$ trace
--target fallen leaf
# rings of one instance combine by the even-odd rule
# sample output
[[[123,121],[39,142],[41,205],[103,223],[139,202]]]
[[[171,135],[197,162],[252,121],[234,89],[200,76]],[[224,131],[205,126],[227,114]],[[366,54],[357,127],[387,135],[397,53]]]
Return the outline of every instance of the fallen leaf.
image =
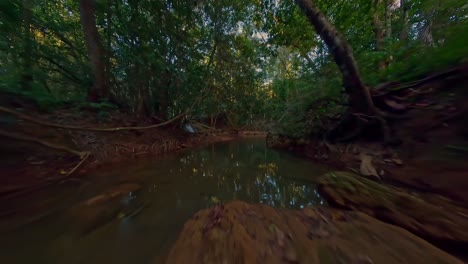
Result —
[[[367,176],[372,176],[379,177],[379,176],[375,168],[372,164],[372,157],[366,154],[362,153],[360,155],[361,160],[360,171],[362,175]]]
[[[218,203],[221,201],[217,198],[218,197],[212,196],[211,199],[212,202],[217,204]]]

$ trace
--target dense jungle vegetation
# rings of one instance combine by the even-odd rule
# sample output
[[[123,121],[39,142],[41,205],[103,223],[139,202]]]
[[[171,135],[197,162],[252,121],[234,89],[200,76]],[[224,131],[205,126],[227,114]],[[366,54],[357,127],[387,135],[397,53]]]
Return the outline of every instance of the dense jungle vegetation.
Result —
[[[210,120],[212,126],[218,116],[225,116],[234,127],[247,125],[302,137],[321,129],[326,115],[331,118],[344,111],[347,105],[366,115],[367,103],[359,90],[364,86],[372,90],[376,85],[390,81],[407,81],[466,61],[467,7],[465,1],[408,0],[308,1],[182,1],[89,0],[24,1],[15,0],[1,2],[0,89],[4,95],[15,94],[29,98],[47,112],[61,107],[94,109],[104,121],[110,109],[118,109],[141,118],[154,116],[161,120],[168,120],[185,111],[195,120]],[[352,80],[342,74],[350,71],[351,66],[363,84],[354,85]],[[347,56],[356,64],[341,69],[336,65]],[[325,28],[313,20],[319,15],[326,20]],[[339,40],[325,39],[328,31],[339,36]],[[347,47],[344,52],[336,52],[341,44]]]

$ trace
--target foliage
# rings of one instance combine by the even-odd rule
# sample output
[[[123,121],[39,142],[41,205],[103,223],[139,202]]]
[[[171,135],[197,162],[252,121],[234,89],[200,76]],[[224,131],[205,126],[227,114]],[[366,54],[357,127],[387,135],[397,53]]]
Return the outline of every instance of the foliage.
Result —
[[[106,66],[110,72],[111,96],[100,103],[87,103],[86,98],[93,81],[80,19],[79,1],[12,0],[0,2],[0,27],[3,37],[0,41],[0,90],[12,92],[34,99],[45,109],[52,109],[65,103],[105,110],[112,107],[142,116],[156,115],[165,120],[192,106],[192,117],[205,120],[224,113],[236,126],[249,125],[262,121],[280,132],[299,136],[313,133],[310,123],[324,125],[321,117],[339,113],[343,108],[344,99],[338,70],[326,46],[315,33],[306,18],[293,1],[278,0],[220,1],[167,0],[151,1],[95,0],[96,25],[106,52]],[[381,82],[393,80],[409,80],[435,70],[466,61],[467,55],[465,36],[468,32],[466,2],[459,0],[440,1],[434,0],[407,0],[404,9],[398,0],[387,0],[377,7],[369,0],[343,1],[316,0],[317,4],[352,46],[365,83],[373,87]],[[376,13],[381,20],[385,34],[383,49],[376,49],[375,21]],[[384,61],[385,68],[378,67]]]
[[[405,81],[414,79],[435,71],[461,63],[467,62],[468,52],[463,35],[468,34],[467,17],[467,6],[464,1],[453,0],[442,3],[434,0],[424,1],[415,0],[407,1],[407,17],[399,1],[381,1],[390,4],[374,8],[371,1],[337,1],[317,0],[316,3],[348,41],[352,47],[363,77],[366,84],[372,87],[382,82],[397,80]],[[264,30],[270,33],[268,41],[274,49],[286,50],[286,55],[279,56],[275,59],[285,56],[291,64],[297,63],[301,66],[292,69],[293,78],[285,81],[281,68],[277,67],[272,74],[275,79],[274,91],[279,91],[278,95],[287,94],[286,105],[276,104],[274,120],[280,120],[278,132],[294,136],[316,133],[329,123],[328,119],[339,116],[344,109],[345,100],[342,95],[342,86],[338,70],[325,45],[312,34],[311,36],[301,35],[306,27],[313,33],[312,26],[304,24],[304,16],[298,16],[298,8],[288,1],[264,2],[268,3],[262,9],[264,13],[270,14],[271,18],[269,22],[263,24]],[[385,28],[384,50],[376,51],[376,36],[374,31],[373,18],[374,12],[378,12]],[[297,88],[290,83],[297,83],[308,91],[296,96],[290,91]],[[296,46],[293,42],[307,43],[309,48],[304,51],[303,46]],[[431,44],[425,41],[427,33],[433,40]],[[383,60],[387,66],[381,70],[378,65]],[[308,85],[300,84],[308,76],[313,77],[306,81]],[[407,39],[402,37],[404,30],[408,35]]]

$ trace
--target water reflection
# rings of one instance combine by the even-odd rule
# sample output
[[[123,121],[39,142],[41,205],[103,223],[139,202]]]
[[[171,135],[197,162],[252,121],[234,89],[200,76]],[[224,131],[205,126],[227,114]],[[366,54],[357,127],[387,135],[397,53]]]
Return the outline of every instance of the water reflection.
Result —
[[[309,205],[324,204],[323,200],[317,192],[313,180],[322,173],[326,172],[326,168],[284,153],[277,152],[266,148],[264,141],[256,140],[225,143],[190,151],[160,160],[148,162],[143,160],[141,164],[123,164],[113,170],[107,169],[88,176],[93,183],[67,189],[61,185],[60,190],[66,191],[68,197],[77,197],[74,201],[64,200],[55,213],[21,229],[0,234],[0,263],[94,264],[105,263],[121,264],[130,263],[160,263],[183,225],[196,211],[220,202],[226,202],[235,199],[287,208],[301,208]],[[141,191],[130,193],[119,200],[100,205],[96,209],[85,207],[77,213],[74,210],[83,200],[100,195],[107,189],[126,182],[138,182],[144,187]]]
[[[251,141],[233,142],[215,145],[208,148],[191,151],[182,156],[175,161],[164,162],[166,166],[171,167],[166,171],[159,171],[154,175],[155,183],[150,186],[157,186],[164,182],[168,185],[175,184],[176,186],[187,185],[192,189],[181,188],[185,190],[182,194],[174,187],[179,205],[185,200],[197,199],[193,194],[198,193],[206,205],[215,202],[239,199],[246,201],[266,204],[277,207],[294,208],[300,208],[310,205],[324,204],[324,199],[317,193],[313,178],[324,172],[324,168],[296,158],[287,154],[265,148],[264,142],[256,139]]]

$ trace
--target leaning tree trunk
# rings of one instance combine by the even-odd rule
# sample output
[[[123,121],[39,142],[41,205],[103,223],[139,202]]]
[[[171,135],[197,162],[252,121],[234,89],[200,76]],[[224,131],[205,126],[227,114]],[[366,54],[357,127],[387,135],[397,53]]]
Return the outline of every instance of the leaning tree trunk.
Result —
[[[80,0],[80,16],[89,58],[92,70],[94,81],[88,92],[88,99],[91,101],[96,101],[108,97],[110,93],[109,78],[106,68],[105,52],[96,26],[96,20],[94,12],[94,0]]]
[[[376,110],[372,101],[368,87],[365,86],[360,75],[359,70],[352,51],[351,48],[345,39],[328,20],[315,4],[310,0],[296,0],[300,7],[305,13],[310,22],[315,28],[316,31],[328,47],[332,54],[339,68],[342,75],[343,83],[344,87],[350,98],[350,106],[352,110],[359,114],[374,115]]]
[[[342,75],[343,83],[346,92],[349,96],[349,102],[350,108],[348,114],[339,125],[352,122],[357,123],[356,128],[352,133],[352,137],[356,136],[361,133],[365,124],[375,123],[376,120],[380,125],[385,142],[389,142],[390,138],[390,131],[385,120],[376,108],[374,104],[368,88],[363,82],[351,48],[344,37],[340,34],[315,4],[312,0],[296,0],[299,6],[304,12],[312,25],[325,43],[332,54],[336,63],[338,66]]]

